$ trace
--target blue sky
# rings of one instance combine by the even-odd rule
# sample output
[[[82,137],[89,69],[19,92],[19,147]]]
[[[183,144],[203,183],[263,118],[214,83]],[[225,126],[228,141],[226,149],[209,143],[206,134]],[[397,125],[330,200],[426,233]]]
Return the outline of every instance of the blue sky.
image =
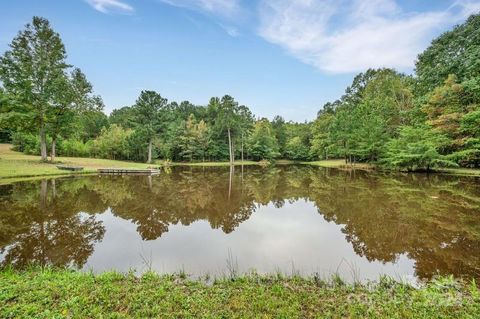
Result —
[[[233,95],[240,103],[249,106],[255,115],[270,118],[277,114],[294,121],[312,120],[323,104],[340,96],[355,74],[370,67],[393,67],[405,72],[412,72],[416,55],[427,47],[432,38],[464,20],[469,14],[480,11],[480,0],[291,0],[61,0],[2,0],[0,7],[3,14],[0,23],[0,52],[4,52],[13,37],[35,15],[46,17],[61,35],[67,49],[69,63],[81,68],[93,84],[96,93],[102,96],[106,105],[106,112],[133,103],[142,89],[156,90],[168,99],[177,101],[188,100],[196,104],[206,104],[211,96]]]

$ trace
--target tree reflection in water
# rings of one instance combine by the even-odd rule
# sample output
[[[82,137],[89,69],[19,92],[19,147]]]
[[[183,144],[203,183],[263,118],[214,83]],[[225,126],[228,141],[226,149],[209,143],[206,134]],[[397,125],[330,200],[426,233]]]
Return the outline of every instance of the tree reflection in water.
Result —
[[[101,223],[96,220],[94,214],[102,212],[108,207],[99,207],[92,209],[90,196],[86,196],[83,179],[70,180],[66,182],[53,180],[43,180],[37,183],[19,183],[12,185],[2,186],[2,191],[0,215],[0,252],[5,253],[2,265],[10,264],[19,267],[31,264],[81,267],[93,252],[95,243],[102,240],[105,230]],[[91,212],[87,215],[80,212]]]
[[[245,167],[235,170],[227,168],[176,167],[154,177],[140,176],[93,176],[19,183],[0,186],[0,246],[4,264],[12,264],[19,267],[31,263],[82,266],[93,252],[96,243],[102,240],[106,230],[96,216],[110,208],[112,214],[136,225],[137,231],[144,240],[155,240],[168,231],[170,225],[180,224],[187,225],[199,220],[205,220],[215,229],[220,229],[227,234],[232,232],[252,215],[259,206],[271,204],[280,209],[286,202],[293,203],[301,199],[314,203],[325,220],[342,226],[342,232],[357,254],[373,261],[394,262],[403,254],[415,261],[416,275],[421,278],[429,278],[437,273],[480,278],[480,190],[478,178],[437,175],[365,173],[291,165],[267,168]]]

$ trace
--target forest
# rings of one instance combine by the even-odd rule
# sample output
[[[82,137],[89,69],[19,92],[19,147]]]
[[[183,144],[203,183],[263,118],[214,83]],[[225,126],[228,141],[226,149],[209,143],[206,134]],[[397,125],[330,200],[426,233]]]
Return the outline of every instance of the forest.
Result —
[[[46,19],[36,16],[12,41],[9,48],[0,58],[0,142],[13,144],[16,150],[29,154],[39,154],[43,161],[55,161],[56,156],[90,157],[127,160],[151,163],[159,159],[177,162],[185,162],[286,159],[296,161],[312,161],[342,157],[347,163],[366,162],[386,168],[411,171],[434,169],[438,167],[480,167],[480,15],[477,14],[433,40],[427,49],[418,55],[413,74],[405,74],[389,68],[369,69],[357,75],[339,99],[325,104],[318,112],[317,118],[311,122],[297,123],[276,116],[271,120],[254,115],[248,106],[242,105],[231,96],[213,97],[203,105],[195,105],[188,101],[177,102],[168,100],[158,92],[151,90],[142,90],[134,104],[117,108],[108,115],[104,113],[104,104],[101,97],[94,94],[93,86],[80,69],[68,64],[66,49],[60,36]]]

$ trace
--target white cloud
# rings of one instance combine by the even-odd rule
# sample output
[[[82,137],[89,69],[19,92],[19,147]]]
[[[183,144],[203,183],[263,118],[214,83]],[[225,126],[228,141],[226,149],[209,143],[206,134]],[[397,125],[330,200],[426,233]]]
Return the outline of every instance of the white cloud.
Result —
[[[226,25],[219,23],[219,25],[228,35],[232,37],[236,37],[240,36],[240,33],[237,28],[232,26]]]
[[[404,13],[394,0],[349,1],[319,0],[262,0],[260,7],[260,25],[259,34],[268,41],[279,45],[305,63],[310,64],[322,71],[333,73],[345,73],[362,71],[370,67],[393,67],[406,70],[412,68],[416,57],[428,44],[432,36],[446,27],[460,21],[480,8],[480,2],[471,0],[458,0],[449,8],[444,11],[417,13]]]
[[[118,12],[126,13],[130,13],[134,11],[134,8],[126,3],[123,2],[119,0],[85,0],[95,9],[103,13],[108,13],[113,11]]]
[[[225,16],[230,16],[234,14],[240,8],[239,5],[238,0],[160,0],[160,1],[173,6],[181,7],[196,10],[206,11],[212,13],[219,14]]]
[[[215,19],[223,22],[217,22],[218,26],[226,32],[229,36],[234,37],[240,36],[239,30],[230,23],[240,15],[241,9],[239,2],[241,0],[159,0],[159,1],[169,5],[187,9],[197,11],[215,16]]]

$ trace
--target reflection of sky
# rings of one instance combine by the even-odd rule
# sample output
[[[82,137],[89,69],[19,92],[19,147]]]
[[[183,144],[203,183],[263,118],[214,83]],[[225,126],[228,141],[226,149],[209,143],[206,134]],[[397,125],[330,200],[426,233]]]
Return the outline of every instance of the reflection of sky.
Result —
[[[146,270],[151,265],[153,271],[170,273],[184,269],[188,274],[199,275],[206,274],[217,275],[228,274],[227,259],[236,261],[241,272],[253,269],[260,273],[280,271],[288,275],[294,271],[304,275],[310,275],[316,272],[326,278],[337,271],[345,280],[360,279],[378,279],[379,275],[386,274],[395,278],[410,279],[414,277],[414,261],[402,255],[395,263],[370,262],[365,258],[357,255],[341,230],[343,226],[324,220],[312,203],[301,200],[291,204],[287,202],[280,210],[272,205],[262,206],[230,234],[226,234],[220,229],[212,229],[207,221],[197,221],[188,226],[178,225],[169,225],[169,231],[154,241],[143,241],[136,230],[136,225],[114,216],[108,211],[98,217],[106,228],[106,233],[102,242],[97,244],[93,253],[84,268],[96,271],[113,270],[126,271],[133,269],[140,271]]]
[[[8,245],[3,248],[4,250],[2,253],[0,250],[0,262],[1,264],[4,260],[8,251],[9,251],[10,247],[10,245]]]

